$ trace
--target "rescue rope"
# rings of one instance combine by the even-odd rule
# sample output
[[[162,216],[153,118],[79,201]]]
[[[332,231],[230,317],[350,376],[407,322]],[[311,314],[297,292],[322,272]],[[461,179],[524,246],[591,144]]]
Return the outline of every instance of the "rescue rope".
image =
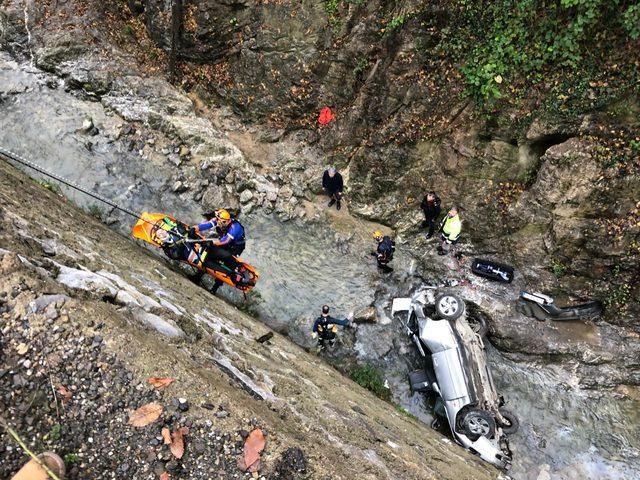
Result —
[[[125,213],[139,220],[142,220],[141,215],[131,210],[121,206],[106,198],[98,194],[67,180],[60,176],[49,171],[30,161],[23,158],[11,151],[0,147],[0,158],[2,158],[6,161],[12,161],[27,167],[55,180],[69,187],[85,194],[93,198],[110,206],[115,209]]]
[[[20,156],[9,150],[0,147],[0,157],[7,161],[13,161],[36,171],[41,174],[51,178],[71,188],[83,193],[120,211],[129,215],[137,220],[141,220],[152,225],[155,224],[144,218],[140,214],[121,206],[97,193],[80,186],[75,183],[49,171],[42,167]],[[216,239],[211,238],[209,239],[182,239],[181,242],[188,243],[207,243],[212,242]]]

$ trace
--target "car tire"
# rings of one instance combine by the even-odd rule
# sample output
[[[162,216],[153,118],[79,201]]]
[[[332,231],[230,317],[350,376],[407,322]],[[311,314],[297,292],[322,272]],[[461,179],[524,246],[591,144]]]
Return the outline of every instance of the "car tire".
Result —
[[[495,435],[496,427],[496,423],[492,414],[484,410],[473,408],[464,413],[461,422],[461,427],[462,431],[471,441],[475,441],[482,436],[489,438],[491,438]]]
[[[502,429],[503,433],[508,435],[513,434],[517,432],[519,428],[519,421],[516,415],[512,412],[508,410],[504,409],[500,409],[499,411],[502,416],[507,422],[499,422],[499,425]]]
[[[440,318],[448,320],[454,320],[460,317],[465,311],[465,303],[460,296],[450,293],[441,293],[435,299],[435,308],[437,316]]]

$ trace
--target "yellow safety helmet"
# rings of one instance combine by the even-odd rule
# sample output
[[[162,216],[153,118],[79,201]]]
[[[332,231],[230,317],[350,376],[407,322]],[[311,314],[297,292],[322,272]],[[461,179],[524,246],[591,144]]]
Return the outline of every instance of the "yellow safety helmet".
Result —
[[[383,236],[382,232],[378,230],[376,230],[375,232],[374,230],[373,237],[376,241],[377,240],[381,239]]]
[[[216,212],[216,216],[218,219],[225,220],[229,220],[231,219],[231,215],[230,214],[227,210],[223,209],[221,209]]]

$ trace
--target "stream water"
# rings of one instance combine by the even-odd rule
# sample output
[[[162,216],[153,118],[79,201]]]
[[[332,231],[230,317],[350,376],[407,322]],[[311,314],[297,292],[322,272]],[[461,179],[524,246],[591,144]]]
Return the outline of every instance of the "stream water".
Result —
[[[92,138],[92,147],[87,149],[86,136],[74,132],[90,116],[96,124],[109,124],[111,120],[100,104],[79,99],[60,88],[50,89],[45,83],[57,82],[44,74],[9,63],[0,54],[0,92],[5,94],[0,105],[0,145],[133,210],[167,211],[186,221],[199,220],[201,207],[187,194],[173,194],[168,186],[178,170],[172,164],[143,159],[136,153],[130,153],[121,142],[114,142],[101,135]],[[521,430],[510,438],[515,460],[510,475],[517,480],[572,479],[640,479],[640,421],[637,404],[607,392],[586,393],[567,386],[569,374],[559,366],[515,363],[491,348],[489,356],[499,390],[520,418]],[[315,316],[323,303],[334,305],[343,313],[366,306],[374,300],[381,314],[394,296],[407,294],[418,283],[409,273],[413,266],[410,256],[400,252],[395,261],[395,273],[383,283],[372,262],[358,245],[337,247],[333,233],[327,228],[293,222],[281,223],[271,217],[257,214],[242,219],[249,237],[245,258],[257,267],[262,274],[259,284],[247,300],[249,310],[271,326],[282,330],[301,316]],[[357,330],[355,344],[359,357],[383,367],[395,401],[425,421],[429,421],[430,414],[422,397],[409,395],[405,374],[415,366],[414,352],[408,347],[398,324],[384,322],[380,325],[362,326]],[[114,212],[110,216],[119,220],[114,227],[128,236],[133,219]],[[84,208],[96,202],[66,188],[63,192]],[[238,305],[244,305],[244,298],[226,290],[223,295]]]

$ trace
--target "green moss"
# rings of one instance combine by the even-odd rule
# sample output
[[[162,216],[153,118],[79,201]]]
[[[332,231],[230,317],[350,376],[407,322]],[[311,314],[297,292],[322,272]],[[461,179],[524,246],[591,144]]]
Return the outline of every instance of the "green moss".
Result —
[[[395,410],[413,420],[418,420],[418,418],[403,407],[400,405],[396,403],[394,403]]]
[[[353,74],[356,78],[357,77],[361,74],[368,68],[370,63],[368,59],[369,58],[363,57],[358,60],[358,61],[356,65],[353,70]]]
[[[563,263],[557,260],[553,259],[551,262],[551,270],[555,277],[559,279],[563,277],[566,274],[567,268]]]
[[[618,313],[626,311],[630,302],[632,289],[630,285],[627,282],[614,285],[611,284],[603,303],[606,309],[614,311]]]
[[[78,454],[73,453],[69,453],[64,456],[64,462],[67,467],[70,467],[74,465],[79,462],[80,458]]]
[[[103,211],[101,207],[99,205],[95,204],[90,204],[87,210],[87,213],[93,217],[99,220],[102,220]]]
[[[47,180],[38,181],[40,185],[58,195],[62,195],[60,185],[54,182]]]
[[[364,365],[357,365],[350,368],[347,372],[350,378],[363,387],[367,389],[383,400],[389,401],[390,397],[390,391],[385,385],[384,377],[382,371],[370,364],[366,364]]]
[[[49,439],[53,441],[57,441],[61,438],[62,434],[62,426],[59,424],[53,424],[49,432]]]

